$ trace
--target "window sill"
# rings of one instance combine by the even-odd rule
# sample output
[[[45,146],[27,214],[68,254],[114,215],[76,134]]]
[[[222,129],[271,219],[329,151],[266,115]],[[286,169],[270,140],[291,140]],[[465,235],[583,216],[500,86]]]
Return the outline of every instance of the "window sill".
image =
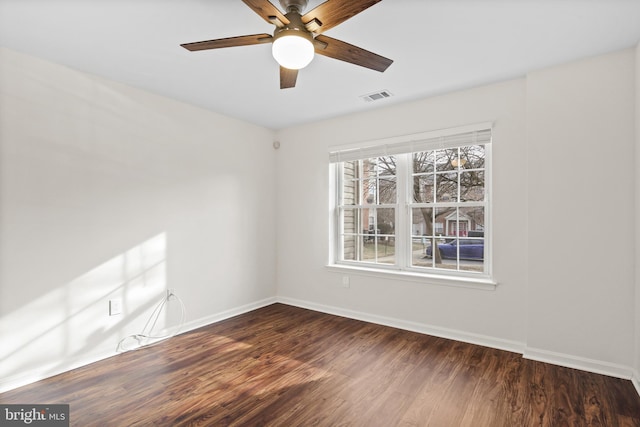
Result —
[[[409,281],[417,283],[468,288],[483,290],[494,290],[498,284],[494,279],[483,277],[449,276],[398,270],[388,270],[358,266],[341,264],[330,264],[325,267],[329,271],[344,274],[352,274],[380,278]]]

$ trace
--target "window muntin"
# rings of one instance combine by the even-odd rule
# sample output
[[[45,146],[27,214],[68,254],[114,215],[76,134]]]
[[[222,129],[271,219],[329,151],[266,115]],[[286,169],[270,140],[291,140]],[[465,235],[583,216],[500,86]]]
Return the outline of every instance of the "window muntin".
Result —
[[[338,187],[335,258],[333,262],[378,268],[402,270],[432,274],[472,276],[490,276],[490,267],[488,246],[489,229],[488,169],[490,149],[490,130],[486,130],[482,138],[455,135],[453,140],[460,143],[454,147],[450,140],[443,144],[441,139],[418,145],[419,150],[401,151],[394,147],[385,147],[385,153],[390,151],[395,154],[340,162],[336,162]]]

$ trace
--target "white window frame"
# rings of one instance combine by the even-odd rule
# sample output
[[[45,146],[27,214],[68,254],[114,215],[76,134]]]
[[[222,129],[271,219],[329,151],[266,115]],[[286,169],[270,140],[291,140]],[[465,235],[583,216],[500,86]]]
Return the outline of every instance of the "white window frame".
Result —
[[[459,285],[467,287],[483,287],[487,289],[493,289],[497,283],[493,280],[491,201],[491,154],[492,144],[491,140],[492,124],[488,122],[470,125],[366,142],[330,147],[330,230],[329,259],[328,268],[343,273],[347,271],[366,275],[383,276],[422,282]],[[471,145],[468,141],[468,133],[481,132],[490,134],[488,140],[480,143],[485,146],[485,207],[484,272],[472,272],[411,266],[412,240],[412,232],[411,209],[414,204],[409,181],[412,173],[410,158],[414,152]],[[397,162],[396,178],[398,199],[395,206],[396,222],[396,265],[365,262],[341,260],[341,228],[339,201],[341,186],[341,166],[343,161],[368,158],[392,155],[405,159]],[[467,139],[456,145],[456,138],[464,135]]]

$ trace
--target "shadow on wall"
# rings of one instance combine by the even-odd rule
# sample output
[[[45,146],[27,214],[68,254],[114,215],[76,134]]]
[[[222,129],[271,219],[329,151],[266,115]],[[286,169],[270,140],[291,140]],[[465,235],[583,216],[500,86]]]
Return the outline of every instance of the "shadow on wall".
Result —
[[[118,343],[122,338],[141,331],[157,303],[166,293],[166,233],[163,232],[129,249],[70,282],[51,291],[0,318],[0,392],[11,383],[25,384],[64,371],[79,363],[85,363],[115,354]],[[122,303],[121,314],[111,316],[109,310],[110,299],[120,299]],[[168,312],[159,318],[156,327],[158,331],[162,329],[173,320],[174,313]]]

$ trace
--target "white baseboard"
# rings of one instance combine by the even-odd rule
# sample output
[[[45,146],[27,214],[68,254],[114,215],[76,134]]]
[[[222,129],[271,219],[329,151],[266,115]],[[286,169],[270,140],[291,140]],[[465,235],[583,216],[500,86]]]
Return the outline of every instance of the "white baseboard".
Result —
[[[278,302],[302,308],[309,309],[326,313],[396,328],[458,341],[504,350],[521,354],[524,347],[523,343],[493,337],[440,327],[394,318],[387,317],[325,305],[284,297],[278,297]]]
[[[527,347],[523,353],[524,358],[566,367],[623,379],[631,380],[633,376],[633,370],[629,367],[621,365],[570,355],[543,350]]]
[[[633,376],[631,380],[638,394],[639,396],[640,394],[640,372],[639,372],[636,370],[634,370]]]
[[[33,383],[53,376],[103,360],[118,354],[114,351],[90,357],[76,358],[40,367],[5,378],[0,379],[0,394],[32,383]]]
[[[238,307],[188,322],[180,329],[179,334],[191,331],[220,321],[264,307],[276,303],[277,299],[275,297],[272,297],[251,303]]]
[[[102,354],[82,357],[78,358],[59,361],[50,365],[44,366],[6,378],[0,379],[0,393],[6,392],[62,373],[88,365],[121,354],[115,350]],[[269,305],[277,302],[275,298],[268,298],[263,300],[251,303],[198,319],[189,322],[184,325],[179,332],[180,334],[217,322]]]
[[[335,307],[284,297],[278,297],[278,302],[299,307],[350,318],[435,336],[522,354],[524,358],[609,376],[624,379],[631,380],[640,396],[640,375],[626,366],[568,355],[530,348],[521,343],[467,332],[423,324]]]

